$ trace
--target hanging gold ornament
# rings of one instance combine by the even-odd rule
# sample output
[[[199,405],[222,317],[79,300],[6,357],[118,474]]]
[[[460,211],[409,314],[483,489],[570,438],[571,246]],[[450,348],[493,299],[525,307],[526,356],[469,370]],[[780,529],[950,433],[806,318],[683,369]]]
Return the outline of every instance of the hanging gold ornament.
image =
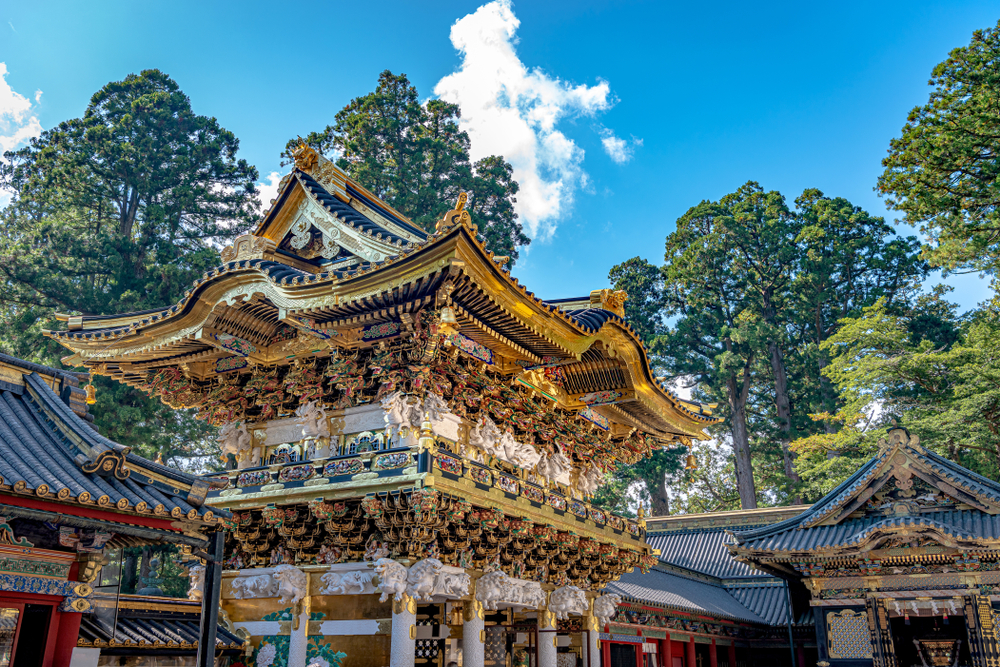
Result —
[[[86,393],[86,402],[88,405],[92,405],[96,403],[96,389],[92,384],[88,383],[85,387]]]
[[[696,459],[693,453],[689,453],[686,458],[686,462],[685,467],[686,470],[696,470],[698,467]]]

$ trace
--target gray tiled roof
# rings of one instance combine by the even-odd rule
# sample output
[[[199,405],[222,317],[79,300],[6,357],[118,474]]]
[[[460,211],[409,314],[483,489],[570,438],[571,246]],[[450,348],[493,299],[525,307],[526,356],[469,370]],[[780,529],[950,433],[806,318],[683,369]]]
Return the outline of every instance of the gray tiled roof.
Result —
[[[722,587],[672,574],[653,568],[646,574],[635,571],[622,576],[619,581],[608,584],[605,588],[606,592],[615,593],[633,601],[650,603],[692,612],[707,614],[718,617],[749,622],[764,623],[764,619],[739,602]]]
[[[193,484],[204,485],[204,481],[129,453],[127,448],[102,436],[66,404],[36,371],[24,376],[23,386],[0,381],[0,478],[16,491],[51,500],[157,516],[203,520],[209,511],[209,522],[215,524],[212,515],[229,515],[205,505],[188,492]],[[83,470],[108,452],[123,459],[128,471],[119,475],[100,470],[89,472]],[[138,467],[169,481],[165,482],[146,475]],[[50,376],[57,373],[43,367]]]
[[[723,543],[726,536],[723,528],[709,528],[653,533],[647,534],[647,541],[650,546],[661,551],[659,559],[664,562],[708,575],[724,579],[762,576],[761,572],[750,566],[733,559]]]

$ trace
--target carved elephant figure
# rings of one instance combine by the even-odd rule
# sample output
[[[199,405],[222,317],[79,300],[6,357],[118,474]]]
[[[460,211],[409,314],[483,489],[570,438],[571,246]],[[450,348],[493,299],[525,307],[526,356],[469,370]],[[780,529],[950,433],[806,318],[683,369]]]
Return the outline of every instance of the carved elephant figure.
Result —
[[[283,564],[274,568],[273,575],[274,579],[278,581],[278,595],[284,603],[298,604],[307,594],[307,587],[308,579],[306,574],[293,565]]]
[[[593,613],[602,628],[609,623],[615,614],[617,605],[621,603],[621,596],[616,594],[605,594],[595,599],[593,605]]]
[[[407,575],[407,593],[416,600],[431,602],[437,579],[444,565],[439,559],[427,558],[412,565],[409,569]]]
[[[481,602],[484,608],[488,610],[494,611],[498,609],[498,603],[509,600],[509,595],[512,585],[510,578],[502,571],[498,570],[484,575],[477,581],[476,588],[476,599]]]
[[[277,596],[278,586],[278,582],[270,575],[266,574],[258,575],[235,579],[232,583],[233,596],[237,599],[264,598]]]
[[[391,596],[398,602],[402,600],[402,596],[407,592],[407,570],[403,565],[389,558],[381,558],[374,563],[374,570],[380,579],[379,590],[381,592],[380,601],[384,603]]]
[[[555,614],[557,620],[564,620],[568,619],[570,614],[583,615],[588,609],[588,605],[584,591],[575,586],[567,585],[553,591],[550,595],[548,606],[549,611]]]
[[[353,571],[348,573],[328,572],[321,577],[324,587],[322,590],[323,594],[334,595],[364,594],[374,578],[374,573],[365,571]]]

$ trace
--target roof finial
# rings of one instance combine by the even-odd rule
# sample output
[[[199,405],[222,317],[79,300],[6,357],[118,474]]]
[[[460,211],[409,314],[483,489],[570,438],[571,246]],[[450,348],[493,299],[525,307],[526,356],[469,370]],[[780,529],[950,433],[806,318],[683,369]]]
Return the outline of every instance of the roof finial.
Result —
[[[319,153],[313,148],[307,144],[300,136],[298,139],[298,146],[292,151],[292,155],[294,162],[296,168],[304,172],[309,173],[314,169],[319,160]]]
[[[455,208],[445,213],[441,220],[437,222],[435,229],[438,232],[443,232],[451,229],[459,225],[464,224],[474,233],[478,231],[476,226],[472,224],[471,217],[468,211],[464,210],[468,199],[468,194],[465,192],[461,192],[458,198]]]

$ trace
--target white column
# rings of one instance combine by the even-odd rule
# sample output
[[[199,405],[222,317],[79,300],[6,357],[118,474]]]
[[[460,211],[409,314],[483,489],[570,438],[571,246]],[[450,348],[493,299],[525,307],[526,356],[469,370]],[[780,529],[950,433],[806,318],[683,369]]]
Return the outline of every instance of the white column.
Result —
[[[594,623],[595,628],[586,633],[586,653],[584,667],[601,667],[601,652],[599,646],[599,631],[596,627],[596,623]]]
[[[393,609],[391,634],[390,667],[414,667],[415,662],[416,612],[416,602],[408,595],[403,593],[403,599],[399,602],[393,601]]]
[[[463,667],[484,667],[484,638],[485,626],[483,605],[477,600],[466,602],[463,612],[463,633],[462,638],[463,660]]]
[[[557,667],[557,652],[556,643],[557,633],[556,629],[557,623],[554,613],[546,611],[538,611],[538,618],[539,629],[538,638],[538,667]]]
[[[288,662],[288,667],[306,667],[307,650],[308,640],[308,629],[310,613],[308,605],[295,605],[293,608],[293,619],[298,618],[297,627],[294,619],[293,621],[289,639]],[[301,611],[297,615],[296,611]]]

